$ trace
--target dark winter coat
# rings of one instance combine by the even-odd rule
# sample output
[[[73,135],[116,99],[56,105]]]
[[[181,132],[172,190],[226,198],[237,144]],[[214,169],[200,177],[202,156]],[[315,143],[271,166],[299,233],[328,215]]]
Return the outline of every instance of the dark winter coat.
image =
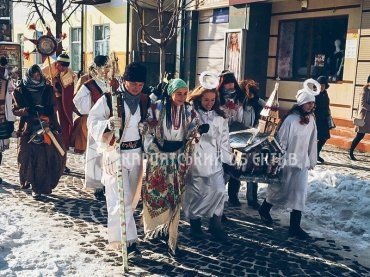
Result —
[[[18,157],[20,180],[21,185],[25,186],[27,183],[32,185],[32,189],[35,193],[46,194],[50,194],[57,185],[65,167],[66,155],[61,156],[53,144],[40,143],[40,144],[29,141],[32,135],[40,126],[36,111],[42,116],[49,118],[49,126],[59,144],[63,147],[62,138],[60,134],[61,129],[55,113],[54,94],[52,87],[46,84],[37,94],[28,91],[26,87],[22,85],[14,91],[14,103],[13,111],[14,115],[21,117],[21,132],[20,145]]]
[[[361,133],[370,133],[370,86],[369,84],[364,87],[361,97],[358,109],[359,116],[357,118],[364,119],[365,123],[365,125],[361,127],[357,126],[356,127],[356,132]]]
[[[317,135],[318,140],[326,140],[330,138],[329,119],[331,115],[330,109],[329,104],[330,106],[330,101],[326,90],[322,91],[319,95],[315,96],[315,101],[316,105],[315,110],[315,115],[317,128],[318,136]]]

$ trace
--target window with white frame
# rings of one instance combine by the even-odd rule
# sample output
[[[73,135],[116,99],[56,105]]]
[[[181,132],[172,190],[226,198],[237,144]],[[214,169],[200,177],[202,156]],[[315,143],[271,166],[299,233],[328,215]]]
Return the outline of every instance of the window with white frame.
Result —
[[[76,72],[80,71],[81,67],[81,40],[82,42],[81,33],[81,28],[79,27],[77,28],[71,28],[71,37],[70,35],[71,41],[70,40],[71,48],[71,64],[72,70]]]
[[[109,55],[109,48],[110,30],[109,25],[98,25],[94,26],[94,56],[101,55]]]

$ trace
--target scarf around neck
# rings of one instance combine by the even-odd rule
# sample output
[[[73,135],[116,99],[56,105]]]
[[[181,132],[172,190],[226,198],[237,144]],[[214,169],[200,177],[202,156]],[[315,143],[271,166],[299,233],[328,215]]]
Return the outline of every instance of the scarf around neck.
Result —
[[[139,105],[141,96],[141,92],[137,95],[133,95],[128,92],[125,87],[122,86],[121,88],[123,93],[122,96],[123,99],[128,106],[132,115],[134,115]]]

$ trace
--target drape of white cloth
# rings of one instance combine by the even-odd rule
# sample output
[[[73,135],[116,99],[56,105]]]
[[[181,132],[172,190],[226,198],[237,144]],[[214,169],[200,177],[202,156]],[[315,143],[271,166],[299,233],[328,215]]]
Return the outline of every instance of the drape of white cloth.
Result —
[[[120,158],[123,166],[122,179],[123,177],[124,199],[125,210],[126,230],[128,246],[129,245],[137,240],[137,229],[133,213],[139,200],[134,198],[140,196],[137,190],[141,190],[141,182],[143,173],[142,152],[140,148],[137,149],[121,151]],[[103,160],[104,168],[102,176],[102,182],[105,187],[105,191],[108,215],[108,239],[109,243],[114,242],[121,242],[121,236],[120,211],[120,206],[118,186],[115,172],[118,156],[114,149],[111,151],[106,151],[103,156]]]
[[[184,199],[183,210],[186,217],[191,219],[204,218],[210,218],[214,215],[221,216],[223,212],[224,208],[224,203],[229,199],[226,193],[223,169],[208,177],[197,176],[193,176],[189,173],[187,180],[185,191],[185,195]]]
[[[102,187],[101,181],[102,171],[101,166],[102,160],[101,153],[97,150],[98,146],[97,142],[99,139],[101,131],[104,132],[107,122],[98,124],[98,126],[95,126],[95,119],[100,117],[96,115],[91,117],[89,116],[87,122],[88,133],[87,138],[87,144],[85,158],[86,156],[85,167],[85,181],[84,185],[88,188],[98,188]],[[90,115],[93,107],[90,90],[84,85],[83,85],[74,97],[73,101],[77,109],[81,114],[86,115]],[[101,112],[101,116],[105,116],[108,114],[109,119],[109,110],[108,106],[104,107],[101,103],[98,108],[99,109],[94,109],[94,112]],[[96,82],[103,92],[108,90],[105,84],[96,80]],[[95,138],[91,133],[95,132]]]
[[[270,185],[267,190],[267,202],[274,205],[283,206],[287,208],[302,211],[304,210],[307,195],[308,177],[308,170],[313,169],[317,162],[317,131],[315,121],[312,115],[310,117],[310,121],[307,125],[300,123],[300,116],[296,114],[290,114],[284,121],[278,133],[279,140],[286,152],[285,163],[282,174],[282,181],[280,185]]]
[[[225,191],[225,184],[222,163],[232,164],[232,157],[229,138],[228,120],[216,114],[215,111],[204,112],[200,110],[197,114],[201,124],[209,124],[210,128],[208,132],[202,135],[198,144],[196,144],[193,156],[193,163],[189,171],[186,184],[184,201],[183,205],[185,216],[191,219],[202,218],[209,218],[214,215],[221,216],[223,211],[225,202],[228,198]]]
[[[91,109],[88,116],[87,123],[88,132],[86,153],[85,170],[85,187],[92,188],[102,187],[101,181],[102,175],[102,154],[103,150],[107,148],[109,144],[102,140],[103,134],[107,127],[108,121],[110,115],[110,111],[105,98],[107,97],[101,97]],[[98,147],[104,145],[103,149],[98,150]]]
[[[73,99],[73,102],[75,106],[80,113],[84,115],[87,115],[91,109],[93,105],[91,97],[91,93],[87,86],[83,85],[82,85],[78,92],[76,94]],[[103,82],[97,79],[94,79],[97,85],[99,86],[103,93],[107,92],[109,89],[106,83]]]

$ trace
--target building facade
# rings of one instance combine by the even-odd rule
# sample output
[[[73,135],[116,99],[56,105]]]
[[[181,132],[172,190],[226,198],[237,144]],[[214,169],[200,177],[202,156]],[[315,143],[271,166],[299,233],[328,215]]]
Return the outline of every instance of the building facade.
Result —
[[[198,84],[198,75],[206,69],[219,73],[226,68],[236,73],[238,79],[254,79],[261,84],[261,95],[267,98],[273,90],[275,83],[279,80],[279,102],[282,113],[288,111],[296,101],[295,94],[302,86],[305,79],[325,75],[329,77],[330,85],[328,92],[331,101],[330,108],[337,128],[332,131],[332,139],[328,142],[348,149],[354,136],[352,119],[356,116],[361,92],[370,73],[370,0],[340,0],[332,1],[310,0],[206,0],[204,4],[188,11],[183,17],[183,28],[178,40],[177,55],[177,69],[181,77],[187,80],[191,88]],[[368,134],[358,149],[370,152],[370,138]]]

